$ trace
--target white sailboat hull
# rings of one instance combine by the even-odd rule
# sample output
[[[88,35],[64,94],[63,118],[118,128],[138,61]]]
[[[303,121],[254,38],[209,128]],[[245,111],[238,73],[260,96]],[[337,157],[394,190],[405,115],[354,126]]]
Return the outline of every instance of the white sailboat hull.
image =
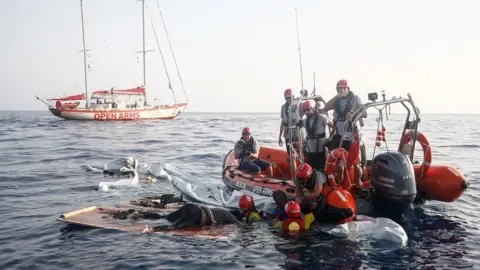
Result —
[[[102,121],[125,121],[148,120],[175,119],[186,107],[187,103],[164,107],[157,107],[133,109],[108,109],[104,110],[88,109],[60,109],[62,110],[51,108],[49,109],[52,114],[60,118],[67,120],[79,120]]]

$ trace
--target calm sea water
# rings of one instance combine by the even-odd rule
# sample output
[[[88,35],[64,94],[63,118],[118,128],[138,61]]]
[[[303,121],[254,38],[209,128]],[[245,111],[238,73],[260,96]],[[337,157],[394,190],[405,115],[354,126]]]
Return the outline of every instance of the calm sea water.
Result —
[[[107,206],[117,202],[141,197],[142,192],[170,192],[175,190],[169,182],[158,182],[148,188],[110,193],[99,193],[92,187],[104,179],[102,175],[87,172],[85,165],[101,165],[123,156],[136,156],[141,163],[166,162],[197,177],[206,183],[221,183],[221,165],[224,156],[233,146],[244,126],[250,126],[257,140],[263,145],[276,146],[279,118],[278,114],[207,114],[185,113],[173,121],[127,122],[77,122],[60,120],[45,112],[0,112],[0,200],[1,204],[0,241],[0,269],[233,269],[242,268],[275,269],[427,269],[480,268],[480,233],[477,228],[480,221],[478,213],[480,166],[476,159],[480,153],[480,117],[473,115],[424,115],[419,129],[428,136],[433,148],[433,163],[452,164],[459,168],[472,184],[459,200],[453,203],[429,202],[399,222],[407,232],[409,239],[407,247],[392,251],[384,249],[366,238],[355,241],[343,240],[324,234],[307,234],[295,240],[284,239],[270,230],[266,224],[256,224],[251,228],[236,234],[235,238],[227,242],[181,238],[172,236],[134,234],[110,230],[74,230],[55,220],[60,214],[92,205]],[[385,124],[391,148],[396,146],[403,117],[394,114]],[[375,115],[366,122],[365,134],[370,154],[376,127]]]

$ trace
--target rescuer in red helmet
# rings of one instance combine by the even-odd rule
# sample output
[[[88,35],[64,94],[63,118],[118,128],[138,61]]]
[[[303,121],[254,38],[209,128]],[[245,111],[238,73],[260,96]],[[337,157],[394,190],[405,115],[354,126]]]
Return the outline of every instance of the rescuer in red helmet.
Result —
[[[234,155],[236,159],[238,159],[239,164],[238,169],[248,171],[252,173],[259,173],[263,170],[269,169],[270,177],[274,173],[270,163],[259,158],[259,154],[260,148],[257,142],[252,135],[250,127],[245,127],[242,131],[242,136],[240,140],[235,144],[234,151]]]
[[[306,129],[307,137],[306,153],[307,155],[307,163],[313,168],[317,170],[323,171],[325,168],[325,164],[327,152],[326,145],[326,129],[330,124],[327,117],[319,112],[318,110],[315,110],[314,104],[312,100],[306,100],[302,105],[303,111],[307,117],[299,122],[299,127],[303,127]]]
[[[289,131],[288,127],[289,109],[291,102],[291,101],[294,97],[292,89],[286,89],[284,92],[285,103],[281,107],[281,118],[280,131],[278,139],[278,142],[279,146],[283,146],[282,136],[284,136],[287,153],[289,153],[289,150],[290,146],[288,143],[290,134]],[[292,142],[298,142],[298,137],[295,132],[296,131],[292,130],[293,137],[292,138]],[[293,127],[294,129],[297,127]]]
[[[288,235],[296,234],[300,232],[303,232],[310,229],[311,226],[315,219],[312,213],[307,214],[302,216],[302,213],[300,205],[294,201],[289,201],[285,204],[284,209],[287,217],[285,220],[275,223],[274,228],[282,228],[283,232]]]
[[[335,128],[334,134],[329,145],[330,150],[341,147],[348,151],[350,150],[351,142],[345,140],[341,146],[340,143],[344,130],[345,122],[351,119],[353,112],[360,108],[363,104],[359,96],[355,94],[350,90],[350,86],[347,80],[341,79],[336,83],[337,95],[328,102],[325,107],[325,111],[334,110],[334,120],[333,120]],[[360,144],[360,160],[361,166],[355,166],[355,183],[360,186],[360,180],[364,171],[363,167],[366,165],[366,151],[359,125],[357,121],[355,128]],[[339,179],[343,179],[346,165],[340,160],[337,172]],[[367,117],[366,111],[363,116],[363,118]]]

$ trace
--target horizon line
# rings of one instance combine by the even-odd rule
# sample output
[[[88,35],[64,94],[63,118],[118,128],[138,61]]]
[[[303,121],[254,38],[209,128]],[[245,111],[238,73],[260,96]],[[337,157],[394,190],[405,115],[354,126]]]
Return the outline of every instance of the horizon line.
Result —
[[[210,114],[217,113],[231,113],[240,114],[244,113],[251,114],[278,114],[278,112],[251,112],[231,111],[183,111],[182,114],[187,113],[187,114],[192,113],[212,113]],[[419,115],[480,115],[480,113],[465,113],[454,112],[450,113],[422,113]],[[48,112],[48,110],[6,110],[0,109],[0,112]],[[394,112],[390,113],[393,115],[400,114],[405,114],[403,113],[392,113]]]

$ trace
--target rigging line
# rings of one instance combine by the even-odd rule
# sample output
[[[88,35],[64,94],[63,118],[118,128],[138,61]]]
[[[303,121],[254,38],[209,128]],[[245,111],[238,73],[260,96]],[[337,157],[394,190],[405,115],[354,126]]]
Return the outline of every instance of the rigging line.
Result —
[[[188,102],[188,98],[180,73],[176,60],[171,43],[169,37],[167,30],[160,7],[158,0],[156,2],[161,17],[162,23],[164,27],[165,32],[170,48],[172,55],[176,68],[177,72],[186,100],[187,104]]]
[[[147,3],[145,3],[146,7],[147,7],[149,16],[153,30],[156,40],[157,44],[161,57],[166,74],[169,83],[169,87],[172,92],[174,98],[174,102],[175,104],[177,103],[175,93],[172,87],[171,82],[166,65],[160,46],[158,38],[151,14],[150,10]]]
[[[300,67],[301,83],[301,87],[302,91],[304,89],[303,80],[303,71],[301,55],[300,43],[299,34],[298,20],[297,9],[295,8],[296,21],[297,35],[298,49],[299,53]]]

